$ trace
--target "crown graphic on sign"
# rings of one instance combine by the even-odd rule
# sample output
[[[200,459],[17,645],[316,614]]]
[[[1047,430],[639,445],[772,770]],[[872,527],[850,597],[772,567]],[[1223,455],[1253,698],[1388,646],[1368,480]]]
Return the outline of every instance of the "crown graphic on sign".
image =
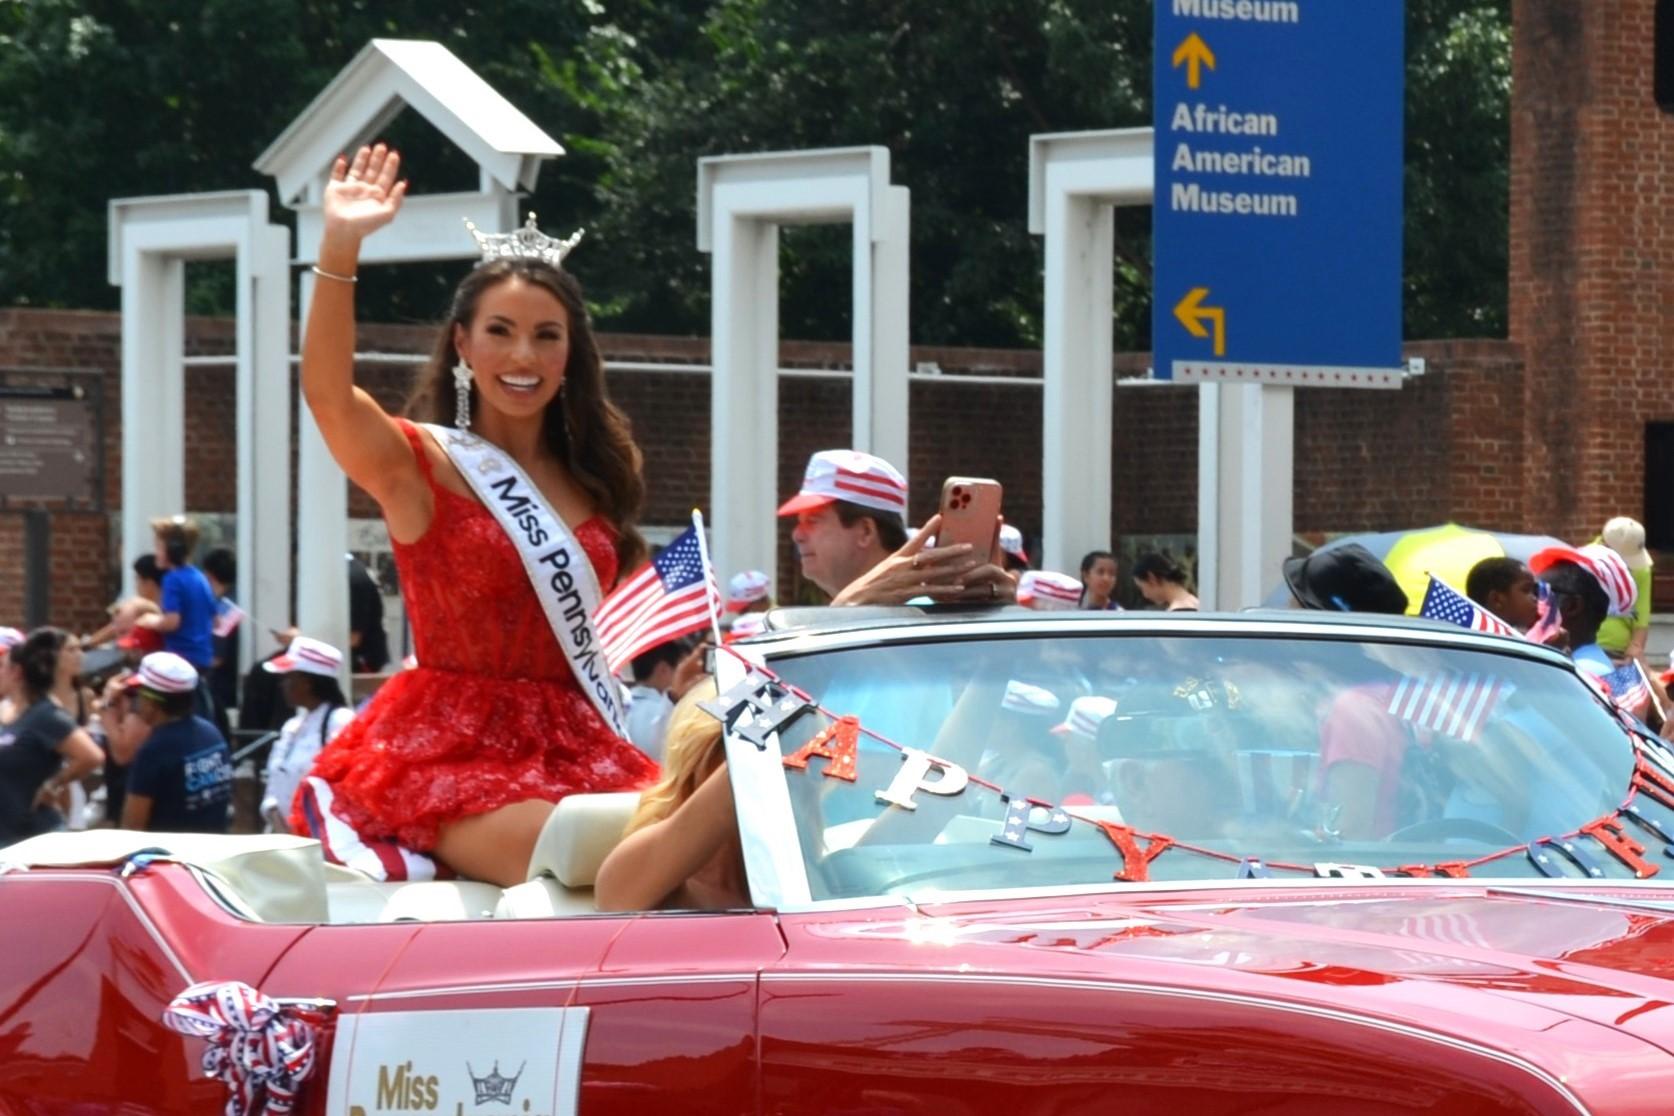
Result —
[[[497,1059],[490,1074],[485,1076],[478,1077],[467,1062],[467,1070],[471,1077],[475,1091],[475,1104],[482,1105],[492,1101],[512,1105],[514,1089],[526,1066],[526,1062],[522,1064],[516,1074],[508,1078],[500,1074]]]

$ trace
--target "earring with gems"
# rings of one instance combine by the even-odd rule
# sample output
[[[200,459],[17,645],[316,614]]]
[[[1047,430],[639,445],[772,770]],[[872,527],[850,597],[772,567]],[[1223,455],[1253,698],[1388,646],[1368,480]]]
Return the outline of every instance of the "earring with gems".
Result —
[[[472,371],[461,358],[452,369],[456,393],[456,427],[461,430],[468,430],[470,425],[470,394],[472,379]]]

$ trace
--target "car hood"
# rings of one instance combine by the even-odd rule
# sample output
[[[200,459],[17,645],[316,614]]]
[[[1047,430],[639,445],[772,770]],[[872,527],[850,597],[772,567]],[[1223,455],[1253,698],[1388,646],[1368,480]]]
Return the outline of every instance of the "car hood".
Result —
[[[920,904],[912,915],[841,920],[803,927],[807,934],[876,943],[879,962],[898,963],[905,942],[915,965],[1046,977],[1115,980],[1232,990],[1282,1001],[1332,1005],[1454,1030],[1486,1018],[1537,1031],[1553,1012],[1615,1028],[1674,1053],[1674,889],[1580,889],[1513,885],[1502,888],[1464,888],[1414,881],[1414,886],[1383,888],[1354,886],[1282,891],[1252,888],[1234,891]]]

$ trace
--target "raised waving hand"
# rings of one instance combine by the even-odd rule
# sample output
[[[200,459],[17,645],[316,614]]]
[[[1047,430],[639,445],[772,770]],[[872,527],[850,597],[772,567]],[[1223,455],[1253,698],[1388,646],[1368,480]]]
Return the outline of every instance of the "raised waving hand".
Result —
[[[341,156],[335,161],[323,196],[322,211],[325,236],[329,239],[335,234],[362,239],[391,222],[400,210],[408,184],[399,178],[400,154],[381,143],[373,147],[362,146],[356,153],[352,162]]]

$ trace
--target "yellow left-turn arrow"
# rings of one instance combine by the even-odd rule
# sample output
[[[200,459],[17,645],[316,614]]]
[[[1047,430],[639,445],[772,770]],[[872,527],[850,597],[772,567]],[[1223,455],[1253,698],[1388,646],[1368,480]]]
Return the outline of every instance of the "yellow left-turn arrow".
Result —
[[[1211,334],[1205,323],[1213,324],[1213,351],[1215,356],[1225,356],[1225,308],[1202,306],[1203,300],[1211,293],[1207,287],[1194,287],[1173,309],[1174,315],[1193,337],[1208,338]]]

